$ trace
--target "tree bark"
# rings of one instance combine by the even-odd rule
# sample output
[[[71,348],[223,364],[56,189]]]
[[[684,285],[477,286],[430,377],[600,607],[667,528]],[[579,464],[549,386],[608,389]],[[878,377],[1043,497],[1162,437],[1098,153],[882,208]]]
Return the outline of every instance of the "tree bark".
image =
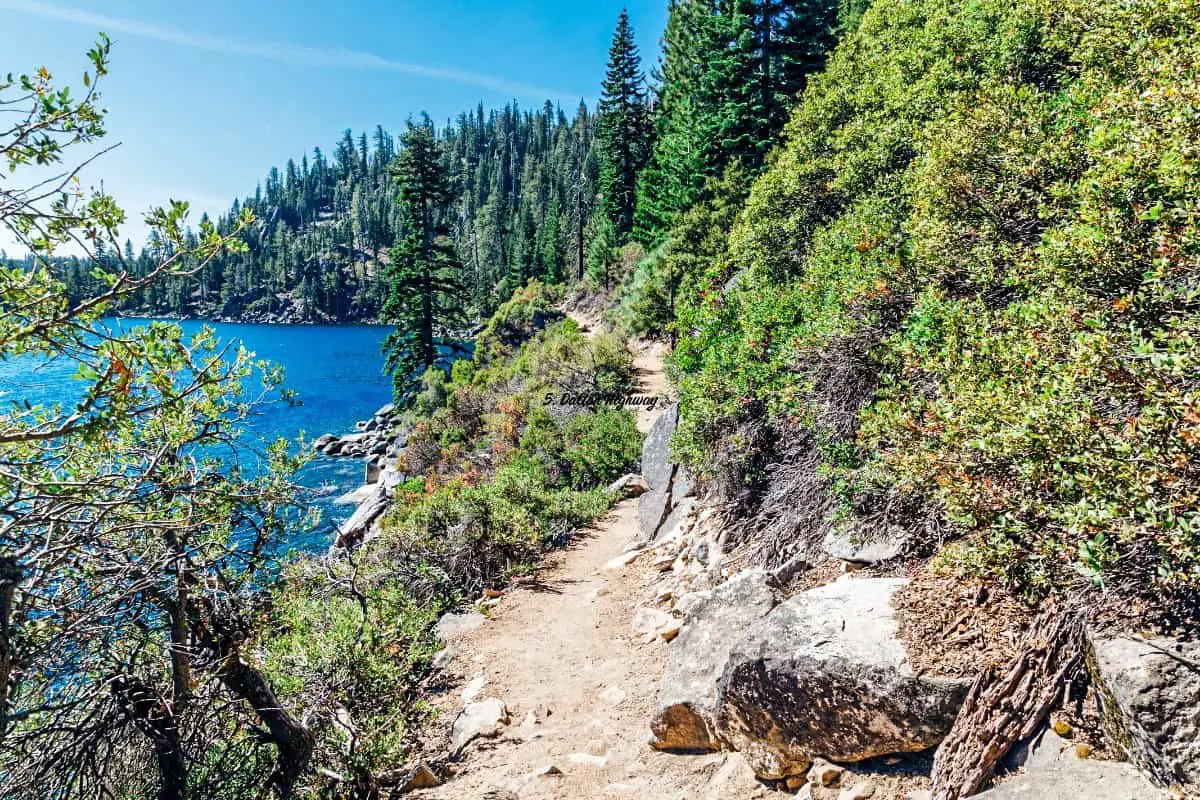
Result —
[[[277,750],[276,766],[270,781],[283,800],[290,800],[294,795],[295,784],[308,768],[314,747],[314,739],[310,731],[294,718],[282,707],[272,689],[262,674],[243,660],[236,646],[223,659],[218,676],[227,688],[250,705],[266,727]]]
[[[243,632],[233,609],[222,607],[209,595],[194,591],[192,603],[192,629],[198,634],[201,644],[215,660],[217,677],[228,690],[249,705],[266,728],[266,737],[276,748],[276,763],[270,782],[282,800],[291,800],[294,796],[296,782],[307,771],[315,745],[313,734],[283,707],[266,678],[241,656]]]
[[[21,569],[13,558],[6,556],[0,558],[0,742],[5,738],[10,704],[11,676],[13,658],[12,639],[12,617],[15,594],[22,575]]]
[[[148,740],[154,752],[159,776],[158,800],[186,800],[188,768],[175,716],[150,687],[135,677],[121,675],[111,681],[111,691],[118,705],[129,720]]]
[[[933,768],[932,800],[956,800],[976,794],[991,776],[995,766],[1014,745],[1035,734],[1063,692],[1063,687],[1074,678],[1082,663],[1083,645],[1083,624],[1081,614],[1073,610],[1051,609],[1039,615],[1029,627],[1018,656],[1002,670],[987,668],[976,678],[950,732],[937,751]]]

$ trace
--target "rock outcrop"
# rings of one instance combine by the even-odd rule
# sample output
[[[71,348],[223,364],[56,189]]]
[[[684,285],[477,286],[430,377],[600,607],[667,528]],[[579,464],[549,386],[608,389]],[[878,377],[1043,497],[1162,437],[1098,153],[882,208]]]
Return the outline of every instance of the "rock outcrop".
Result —
[[[1149,641],[1128,637],[1093,637],[1090,642],[1094,656],[1092,669],[1101,691],[1109,737],[1124,748],[1130,759],[1163,786],[1178,785],[1190,796],[1200,796],[1200,666],[1200,643],[1161,639]]]
[[[643,445],[641,471],[650,489],[642,495],[639,501],[639,523],[641,531],[640,539],[644,542],[652,540],[671,509],[672,484],[677,466],[670,461],[670,441],[674,433],[678,418],[678,404],[664,410],[655,421]]]
[[[658,710],[651,724],[653,746],[658,749],[685,752],[723,749],[724,745],[716,729],[721,696],[718,685],[732,649],[748,625],[763,617],[780,602],[781,596],[764,571],[749,571],[734,577],[707,596],[696,599],[685,617],[682,630],[672,646],[669,662],[660,687]]]
[[[838,762],[855,762],[882,755],[923,750],[938,744],[949,730],[970,684],[966,681],[916,676],[910,666],[898,631],[891,600],[896,591],[908,582],[904,579],[858,579],[848,576],[785,601],[748,629],[731,652],[721,683],[722,703],[717,727],[722,738],[744,753],[761,778],[783,778],[805,772],[817,755]]]
[[[784,600],[766,573],[753,571],[739,574],[712,591],[691,601],[660,688],[659,708],[651,723],[653,747],[675,751],[734,749],[741,751],[760,778],[783,779],[804,774],[817,757],[847,763],[889,754],[920,751],[938,744],[949,730],[969,686],[969,681],[915,675],[899,638],[891,600],[907,580],[848,577]]]
[[[345,548],[356,546],[362,543],[373,525],[390,507],[390,501],[382,487],[377,487],[374,492],[360,503],[351,517],[339,527],[334,547]]]

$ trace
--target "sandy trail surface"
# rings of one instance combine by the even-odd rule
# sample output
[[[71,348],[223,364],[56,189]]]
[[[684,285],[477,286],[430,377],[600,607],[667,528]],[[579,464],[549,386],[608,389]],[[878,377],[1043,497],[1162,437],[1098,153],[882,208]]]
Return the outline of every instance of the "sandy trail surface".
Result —
[[[657,752],[648,746],[649,727],[669,646],[661,640],[647,642],[630,628],[638,607],[653,605],[653,576],[642,562],[622,564],[624,547],[637,533],[637,500],[626,500],[565,550],[551,556],[535,583],[506,593],[482,628],[453,637],[449,645],[455,654],[448,669],[455,679],[437,703],[451,720],[466,700],[500,699],[512,720],[496,737],[474,740],[451,766],[453,774],[443,786],[413,793],[421,798],[588,798],[631,797],[640,800],[760,797],[763,792],[739,757],[722,754],[683,756]],[[663,392],[662,348],[650,344],[635,354],[643,395]],[[639,429],[648,430],[660,407],[639,413]]]

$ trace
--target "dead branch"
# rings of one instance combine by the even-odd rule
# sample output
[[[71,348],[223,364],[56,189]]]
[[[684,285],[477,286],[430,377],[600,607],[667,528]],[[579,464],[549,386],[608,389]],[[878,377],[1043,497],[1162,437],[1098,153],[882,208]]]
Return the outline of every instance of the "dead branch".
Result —
[[[1055,608],[1045,611],[1034,620],[1024,638],[1019,655],[1003,669],[987,668],[976,678],[950,732],[937,751],[933,769],[933,800],[957,800],[976,794],[991,777],[996,764],[1019,742],[1034,734],[1062,694],[1063,686],[1074,678],[1082,663],[1083,645],[1083,617],[1076,609]]]

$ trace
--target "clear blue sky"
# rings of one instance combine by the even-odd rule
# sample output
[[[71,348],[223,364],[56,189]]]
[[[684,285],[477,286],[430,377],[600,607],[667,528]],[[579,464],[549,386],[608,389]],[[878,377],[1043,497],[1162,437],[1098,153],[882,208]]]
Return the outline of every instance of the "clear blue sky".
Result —
[[[269,168],[320,145],[327,153],[344,128],[399,130],[408,117],[426,111],[439,123],[481,102],[490,109],[513,99],[529,108],[551,98],[570,112],[582,97],[592,104],[598,93],[613,29],[621,7],[628,7],[648,71],[657,57],[659,36],[665,23],[667,0],[579,0],[571,3],[546,0],[352,0],[329,4],[297,0],[210,0],[204,3],[140,2],[133,0],[0,0],[0,73],[30,72],[44,65],[59,79],[77,84],[96,33],[103,30],[114,39],[112,71],[103,88],[111,140],[122,145],[85,176],[91,183],[101,179],[135,221],[149,207],[172,198],[189,200],[196,211],[223,212],[234,197],[250,194]],[[144,235],[144,228],[136,223],[127,230],[137,244]]]

